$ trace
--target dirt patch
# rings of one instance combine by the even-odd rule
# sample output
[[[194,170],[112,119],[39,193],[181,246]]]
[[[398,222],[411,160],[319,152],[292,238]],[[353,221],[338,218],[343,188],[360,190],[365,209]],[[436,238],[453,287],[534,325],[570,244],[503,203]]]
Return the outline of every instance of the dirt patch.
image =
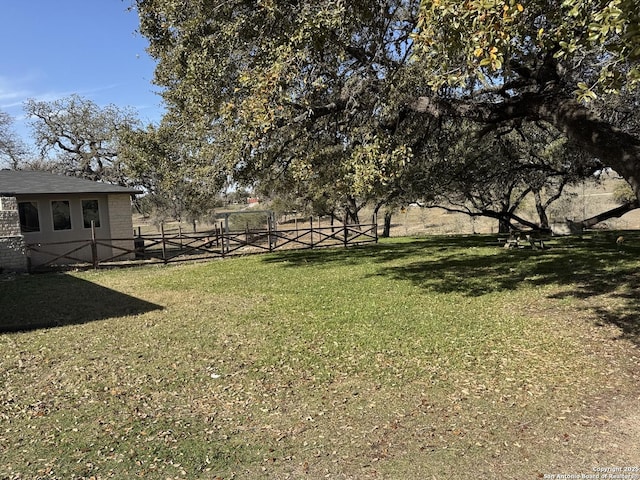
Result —
[[[579,361],[585,372],[590,371],[589,382],[568,378],[560,371],[556,372],[558,391],[551,390],[546,393],[556,405],[562,405],[561,409],[548,415],[544,421],[531,426],[529,448],[533,460],[544,450],[548,457],[536,460],[535,469],[539,478],[611,478],[602,474],[626,473],[612,468],[637,468],[640,464],[640,413],[637,408],[640,403],[640,348],[635,337],[630,336],[610,318],[603,317],[603,311],[621,312],[621,291],[580,299],[571,299],[560,292],[545,292],[550,297],[563,299],[556,303],[543,302],[527,305],[513,305],[511,310],[530,318],[532,322],[542,318],[552,319],[550,331],[540,331],[540,335],[556,337],[566,348],[571,361]],[[565,387],[572,387],[572,395],[563,397],[559,403],[551,398],[560,396]],[[626,474],[637,474],[640,479],[640,471],[627,471]],[[550,370],[561,370],[562,366],[558,365]],[[553,449],[548,448],[548,444],[555,445]],[[516,475],[507,478],[523,478]]]
[[[610,418],[612,419],[602,431],[598,447],[600,465],[637,466],[640,461],[640,414],[637,409],[640,400],[640,396],[634,399],[630,399],[613,404],[609,409]],[[634,472],[640,475],[640,470]]]
[[[596,405],[592,406],[588,415],[581,415],[574,430],[581,432],[574,436],[568,434],[560,453],[543,473],[548,474],[573,474],[584,475],[604,472],[617,473],[626,473],[623,471],[607,470],[616,467],[628,467],[637,468],[640,457],[640,416],[637,411],[639,397],[617,398],[613,392],[610,398],[604,398]],[[625,472],[639,474],[638,470],[634,472],[629,471]]]

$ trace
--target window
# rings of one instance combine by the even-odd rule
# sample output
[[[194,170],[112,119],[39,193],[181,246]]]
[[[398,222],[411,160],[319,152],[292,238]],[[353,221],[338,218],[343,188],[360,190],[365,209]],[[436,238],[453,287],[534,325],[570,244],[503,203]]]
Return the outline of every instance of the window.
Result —
[[[52,201],[52,205],[53,223],[54,230],[71,230],[70,206],[69,201]]]
[[[21,230],[24,233],[40,231],[38,207],[37,206],[37,202],[31,201],[27,202],[19,202],[18,205],[19,215]]]
[[[99,204],[98,200],[82,200],[82,208],[83,220],[84,228],[91,228],[91,222],[93,221],[96,228],[100,227],[100,223]]]

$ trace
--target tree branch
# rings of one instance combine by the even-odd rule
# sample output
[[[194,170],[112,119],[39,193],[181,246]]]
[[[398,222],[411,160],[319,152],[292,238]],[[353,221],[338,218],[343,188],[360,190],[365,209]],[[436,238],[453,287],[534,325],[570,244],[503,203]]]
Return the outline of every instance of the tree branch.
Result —
[[[406,106],[415,113],[423,113],[435,118],[448,117],[464,118],[473,121],[486,124],[494,124],[517,119],[526,119],[534,121],[544,120],[552,124],[567,136],[567,138],[594,156],[623,176],[631,186],[636,196],[640,199],[640,138],[619,130],[612,125],[599,119],[583,105],[574,99],[555,93],[547,94],[526,94],[503,102],[495,103],[455,99],[446,99],[425,96],[416,98]]]
[[[611,218],[618,218],[631,211],[635,209],[640,208],[640,201],[636,200],[631,202],[626,203],[620,206],[576,223],[580,225],[584,228],[589,228],[603,221],[607,220]]]

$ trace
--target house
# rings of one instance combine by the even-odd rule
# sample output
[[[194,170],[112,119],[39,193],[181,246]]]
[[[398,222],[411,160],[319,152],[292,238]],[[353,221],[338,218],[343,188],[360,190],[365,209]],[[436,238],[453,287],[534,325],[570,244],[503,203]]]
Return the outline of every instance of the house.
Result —
[[[21,271],[49,264],[64,264],[95,261],[96,255],[101,260],[116,258],[120,260],[132,258],[133,237],[131,197],[141,191],[125,187],[44,172],[0,170],[0,271]]]

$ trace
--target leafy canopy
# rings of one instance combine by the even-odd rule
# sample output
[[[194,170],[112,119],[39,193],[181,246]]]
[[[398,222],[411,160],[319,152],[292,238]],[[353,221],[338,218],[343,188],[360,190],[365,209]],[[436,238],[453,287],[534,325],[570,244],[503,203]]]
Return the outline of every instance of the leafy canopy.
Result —
[[[466,86],[471,79],[486,82],[488,78],[499,74],[507,81],[515,77],[513,67],[550,54],[556,59],[566,63],[565,68],[574,71],[589,62],[594,62],[596,67],[581,70],[575,86],[577,95],[584,100],[595,98],[596,92],[617,92],[626,86],[636,87],[640,81],[640,3],[634,0],[466,0],[462,2],[454,0],[424,0],[421,5],[417,31],[414,36],[418,53],[426,68],[433,72],[429,84],[436,89],[444,84]]]
[[[210,156],[234,174],[235,179],[270,183],[288,176],[290,181],[306,182],[315,178],[326,178],[325,171],[334,171],[338,176],[329,181],[345,194],[372,190],[371,180],[387,178],[391,163],[406,162],[410,156],[409,148],[389,141],[377,125],[388,108],[389,100],[396,93],[389,82],[408,63],[410,34],[415,25],[419,2],[367,1],[344,2],[335,0],[294,3],[284,0],[223,2],[159,0],[138,0],[142,33],[150,39],[150,53],[159,60],[155,81],[165,87],[165,98],[178,122],[186,122],[209,141]],[[370,169],[373,153],[383,155],[378,175]],[[365,178],[358,172],[368,172]]]
[[[246,184],[260,183],[264,190],[329,190],[335,200],[368,195],[379,198],[401,195],[413,165],[425,165],[433,151],[427,135],[443,125],[433,121],[444,112],[442,105],[425,99],[463,100],[468,103],[453,113],[487,112],[482,121],[499,122],[515,119],[557,121],[559,129],[599,155],[602,145],[587,145],[591,138],[607,138],[589,116],[573,104],[559,116],[552,109],[556,98],[511,108],[516,98],[530,100],[533,95],[577,95],[580,100],[633,87],[639,83],[640,7],[635,0],[530,0],[375,0],[292,2],[288,0],[238,0],[215,2],[208,0],[137,0],[141,31],[150,41],[149,51],[158,61],[155,82],[163,87],[171,124],[188,129],[199,142],[197,154]],[[609,157],[625,158],[639,149],[636,139],[624,139],[627,143]],[[620,173],[635,181],[638,165],[626,164]],[[589,131],[582,129],[583,122],[591,122]],[[478,100],[486,102],[478,111]]]
[[[129,109],[123,109],[113,105],[101,107],[90,100],[77,95],[72,95],[68,97],[52,101],[38,101],[30,98],[25,104],[24,109],[32,124],[35,144],[40,147],[42,157],[52,153],[56,160],[53,166],[66,174],[90,179],[122,184],[128,183],[119,158],[120,140],[121,131],[138,125],[139,121],[135,113]]]

